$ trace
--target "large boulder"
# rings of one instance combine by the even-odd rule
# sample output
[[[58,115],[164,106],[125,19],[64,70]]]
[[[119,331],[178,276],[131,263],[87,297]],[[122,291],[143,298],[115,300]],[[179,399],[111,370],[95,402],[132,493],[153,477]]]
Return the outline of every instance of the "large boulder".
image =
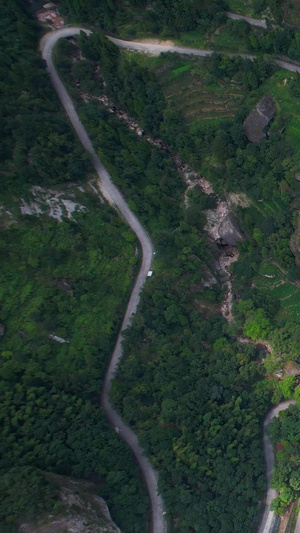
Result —
[[[232,213],[228,213],[225,217],[220,224],[218,228],[218,237],[221,244],[226,245],[236,245],[237,242],[242,242],[244,239],[243,233],[240,229],[236,219]]]
[[[122,533],[112,520],[107,506],[105,501],[97,495],[97,488],[93,483],[82,480],[78,480],[44,472],[45,477],[50,480],[55,490],[55,500],[59,503],[58,507],[58,511],[50,514],[45,512],[41,515],[38,515],[35,520],[25,520],[21,522],[18,528],[18,533],[116,533]]]
[[[260,143],[266,136],[264,129],[268,124],[272,118],[274,114],[275,109],[275,105],[274,101],[270,95],[268,95],[261,100],[257,105],[255,109],[251,112],[244,122],[243,127],[246,135],[249,140],[254,143]]]

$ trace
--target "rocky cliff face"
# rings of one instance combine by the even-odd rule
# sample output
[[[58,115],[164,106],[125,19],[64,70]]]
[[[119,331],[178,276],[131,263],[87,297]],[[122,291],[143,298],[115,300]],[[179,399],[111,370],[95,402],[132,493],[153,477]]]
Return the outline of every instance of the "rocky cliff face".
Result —
[[[21,523],[18,529],[19,533],[121,533],[120,530],[112,520],[107,506],[104,500],[97,495],[96,486],[92,483],[84,481],[80,481],[56,475],[46,474],[46,477],[56,486],[57,502],[57,512],[52,514],[46,513],[38,517],[34,521]]]
[[[244,238],[237,221],[230,208],[229,202],[225,201],[219,201],[216,208],[211,210],[206,210],[206,214],[207,222],[205,228],[214,241],[218,244],[234,246],[238,242],[242,242]]]
[[[266,96],[258,103],[256,107],[249,115],[244,122],[243,126],[245,133],[249,140],[254,143],[260,143],[265,136],[264,129],[272,118],[274,114],[275,109],[275,105],[273,100],[271,96]]]
[[[242,242],[244,239],[243,235],[238,225],[237,221],[232,213],[228,213],[226,217],[222,221],[218,229],[219,237],[221,244],[232,245],[236,245],[237,242]]]

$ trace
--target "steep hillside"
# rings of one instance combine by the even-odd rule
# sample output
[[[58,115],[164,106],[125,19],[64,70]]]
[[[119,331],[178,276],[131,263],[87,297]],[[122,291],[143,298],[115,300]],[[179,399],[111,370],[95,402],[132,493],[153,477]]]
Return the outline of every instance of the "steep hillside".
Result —
[[[105,502],[97,493],[97,487],[93,483],[60,476],[52,474],[46,474],[46,477],[50,483],[53,496],[56,500],[54,510],[50,513],[39,516],[33,521],[20,522],[18,528],[19,533],[61,533],[62,531],[66,533],[90,533],[122,533],[112,520],[107,506]]]

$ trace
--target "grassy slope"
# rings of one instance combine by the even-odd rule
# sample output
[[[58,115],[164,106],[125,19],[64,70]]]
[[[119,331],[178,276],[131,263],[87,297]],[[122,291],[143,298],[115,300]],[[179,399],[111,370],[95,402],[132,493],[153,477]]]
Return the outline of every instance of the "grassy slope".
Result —
[[[242,87],[233,83],[226,83],[222,82],[213,84],[205,82],[205,69],[202,63],[185,60],[178,60],[172,67],[164,72],[159,76],[159,80],[163,87],[167,99],[182,113],[193,132],[197,123],[202,120],[212,120],[233,117],[238,107],[243,91]],[[197,71],[194,70],[196,65]]]
[[[231,12],[246,16],[253,16],[255,15],[252,4],[251,0],[228,0],[227,2],[229,10]]]
[[[275,132],[277,128],[285,127],[285,134],[288,140],[296,151],[297,162],[300,166],[300,99],[294,96],[289,87],[292,80],[296,74],[282,69],[277,70],[274,74],[262,84],[258,90],[247,94],[241,83],[236,83],[230,80],[212,83],[206,82],[207,71],[202,61],[178,58],[177,62],[172,62],[169,58],[163,63],[152,63],[158,74],[158,80],[162,85],[167,99],[180,111],[186,119],[187,124],[191,126],[191,131],[195,131],[198,122],[204,119],[209,122],[233,117],[236,111],[242,103],[249,106],[249,111],[266,94],[271,94],[276,102],[277,111],[270,130]],[[154,61],[149,57],[149,62]]]
[[[281,310],[278,318],[287,318],[287,315],[292,315],[294,319],[300,314],[300,288],[286,281],[286,275],[275,265],[266,261],[261,264],[259,270],[253,281],[255,287],[264,292],[270,294],[280,301]],[[272,276],[271,278],[265,276]]]

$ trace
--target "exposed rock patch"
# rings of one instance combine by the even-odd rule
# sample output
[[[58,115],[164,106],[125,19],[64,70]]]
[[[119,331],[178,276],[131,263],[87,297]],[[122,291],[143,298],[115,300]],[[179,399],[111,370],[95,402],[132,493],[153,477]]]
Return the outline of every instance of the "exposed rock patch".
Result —
[[[236,245],[237,242],[242,242],[244,239],[243,235],[233,214],[229,209],[228,202],[224,201],[219,201],[215,209],[206,210],[207,223],[205,227],[206,231],[209,233],[213,240],[223,245]]]
[[[86,103],[92,100],[97,100],[102,102],[105,106],[109,108],[109,111],[121,120],[125,121],[130,131],[135,132],[138,136],[142,137],[152,145],[164,150],[170,156],[179,172],[180,172],[187,187],[185,195],[185,206],[188,207],[188,198],[186,194],[188,190],[198,185],[199,185],[202,190],[205,194],[213,194],[213,189],[211,183],[202,176],[189,168],[189,166],[182,161],[177,154],[173,153],[169,148],[167,144],[163,142],[160,138],[153,138],[142,130],[137,122],[128,115],[127,113],[117,106],[105,95],[99,97],[86,93],[81,93],[81,97]]]
[[[224,247],[219,259],[219,268],[221,273],[225,274],[227,279],[224,283],[226,287],[226,291],[224,300],[221,306],[221,313],[224,318],[229,322],[233,321],[232,309],[233,297],[232,282],[230,268],[231,264],[238,260],[239,254],[238,249],[234,246],[228,246]]]
[[[51,340],[53,340],[59,343],[69,343],[71,342],[67,339],[65,339],[56,335],[53,333],[48,336],[48,338]]]
[[[70,191],[68,191],[68,198],[66,198],[66,193],[64,192],[53,189],[45,189],[38,186],[31,187],[32,200],[26,201],[22,198],[21,201],[20,210],[23,215],[33,215],[38,216],[43,213],[61,222],[63,216],[65,216],[72,220],[72,213],[76,211],[84,211],[88,208],[78,203],[74,202],[74,194]]]
[[[15,223],[17,221],[15,221],[12,213],[8,210],[6,210],[4,206],[0,206],[0,230],[9,228],[11,224]]]
[[[265,340],[261,340],[257,341],[247,337],[243,337],[239,336],[238,338],[237,336],[237,341],[242,344],[245,344],[250,343],[259,347],[262,347],[265,351],[267,353],[272,353],[273,351],[271,346],[269,342]]]
[[[51,514],[45,513],[34,521],[21,523],[18,529],[19,533],[115,533],[121,533],[120,530],[112,520],[107,506],[104,500],[96,494],[96,487],[93,483],[75,480],[52,474],[45,474],[57,487],[60,509],[58,514]]]
[[[230,265],[238,259],[238,251],[234,246],[245,239],[231,210],[237,205],[243,207],[247,207],[251,204],[248,198],[244,193],[231,193],[228,197],[226,201],[219,200],[215,209],[210,209],[205,211],[207,222],[204,229],[208,232],[210,236],[215,243],[224,245],[215,269],[222,274],[227,288],[224,302],[221,308],[221,313],[228,321],[232,320],[232,315],[231,310],[233,297],[231,280]],[[173,161],[177,169],[182,175],[186,188],[184,199],[185,208],[189,205],[188,191],[197,185],[199,185],[203,193],[209,195],[214,193],[211,183],[202,176],[189,168],[178,156],[169,149],[168,145],[158,138],[153,138],[142,130],[139,125],[121,109],[114,104],[105,94],[99,97],[86,93],[80,93],[85,102],[95,99],[100,101],[109,108],[109,111],[120,119],[126,122],[130,130],[141,136],[151,144],[166,151]],[[201,288],[209,287],[216,283],[216,279],[211,273],[207,272],[201,284],[192,286],[191,290],[197,290],[201,285]]]
[[[227,198],[230,205],[231,206],[239,206],[243,208],[245,208],[250,207],[251,203],[251,202],[248,196],[244,193],[229,193]]]
[[[300,366],[297,362],[293,361],[288,361],[290,362],[285,363],[284,368],[284,375],[292,375],[299,376],[300,374]]]
[[[221,244],[230,245],[234,246],[238,242],[242,242],[244,239],[243,235],[239,227],[236,219],[233,214],[229,212],[223,220],[218,228],[219,239]]]
[[[274,115],[275,107],[274,101],[270,95],[268,95],[261,100],[257,105],[255,109],[251,112],[244,122],[243,127],[246,135],[249,140],[254,143],[260,143],[266,136],[264,129],[268,124]]]

